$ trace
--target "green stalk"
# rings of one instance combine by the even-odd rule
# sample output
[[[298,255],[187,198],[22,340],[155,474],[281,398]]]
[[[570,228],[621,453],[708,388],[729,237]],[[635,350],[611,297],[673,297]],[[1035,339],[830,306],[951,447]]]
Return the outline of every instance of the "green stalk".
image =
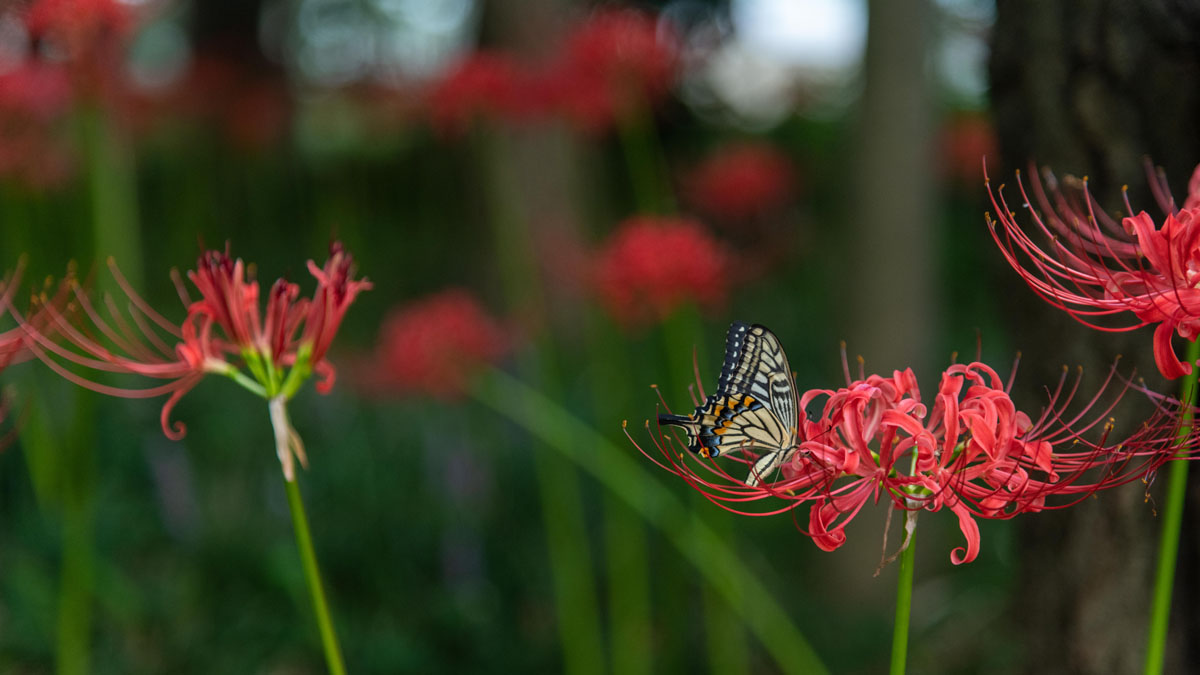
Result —
[[[563,645],[564,671],[570,675],[599,674],[605,672],[603,648],[592,566],[587,544],[578,473],[560,457],[543,451],[533,453],[549,550],[560,636]]]
[[[92,545],[94,537],[94,506],[89,502],[66,505],[62,512],[62,554],[56,640],[56,672],[60,675],[84,675],[90,671],[90,636],[92,620],[92,597],[94,574],[94,553]]]
[[[1164,516],[1158,556],[1158,562],[1147,641],[1147,652],[1144,672],[1148,675],[1159,675],[1163,669],[1174,580],[1186,491],[1188,463],[1184,461],[1173,461],[1169,467],[1167,493],[1165,500]],[[1196,390],[1199,371],[1194,362],[1200,357],[1200,342],[1194,341],[1188,344],[1186,362],[1193,364],[1192,370],[1181,382],[1180,397],[1182,404],[1181,425],[1179,435],[1181,441],[1191,432],[1192,406],[1196,400]]]
[[[635,204],[639,211],[649,214],[665,214],[676,212],[674,196],[670,188],[663,155],[654,130],[652,113],[644,106],[640,106],[618,119],[617,126],[622,150],[630,176],[635,199]]]
[[[83,674],[89,672],[95,552],[93,548],[95,533],[94,511],[96,472],[94,453],[95,408],[86,392],[74,413],[71,435],[54,471],[58,480],[56,499],[62,508],[63,526],[62,565],[56,645],[56,670],[61,675]],[[136,186],[129,149],[102,107],[90,106],[80,112],[80,133],[86,156],[94,252],[102,257],[113,256],[122,261],[124,274],[135,285],[140,285],[142,260],[138,227]]]
[[[626,504],[606,492],[604,499],[604,535],[608,588],[608,632],[613,674],[648,675],[654,671],[654,647],[650,641],[650,634],[653,630],[650,606],[650,565],[647,551],[646,526]],[[618,364],[629,364],[629,356],[618,347],[622,344],[611,322],[597,311],[588,311],[588,363],[592,364],[586,381],[592,383],[593,419],[618,419],[631,389],[629,370]],[[596,448],[595,452],[604,453],[606,448]]]
[[[91,201],[94,251],[101,262],[111,256],[116,260],[127,280],[136,288],[142,285],[142,255],[134,164],[132,153],[124,138],[103,109],[92,107],[81,112],[82,135],[87,151],[87,177]]]
[[[749,672],[749,652],[743,628],[731,614],[728,605],[710,584],[701,585],[705,629],[708,639],[704,640],[709,660],[710,670],[715,673],[730,673]],[[662,324],[662,331],[670,381],[680,387],[695,381],[695,363],[708,363],[704,357],[705,349],[699,338],[703,335],[699,313],[695,306],[690,304],[681,307]],[[723,540],[736,545],[737,538],[732,515],[720,510],[704,508],[705,519]],[[692,494],[696,507],[703,508],[710,505],[700,494]]]
[[[606,492],[603,499],[604,545],[606,556],[609,604],[610,652],[613,672],[628,675],[650,675],[654,670],[653,647],[651,643],[652,621],[651,585],[647,538],[644,524],[626,504]],[[628,354],[622,352],[614,326],[596,311],[589,315],[588,343],[589,359],[594,368],[588,377],[593,389],[593,419],[616,420],[627,403],[630,390]],[[595,452],[605,452],[602,447]]]
[[[609,593],[612,671],[624,675],[650,675],[653,671],[653,657],[649,567],[646,532],[639,518],[626,504],[606,493],[603,505],[605,545]]]
[[[297,543],[306,580],[318,625],[327,666],[331,675],[345,675],[346,671],[323,587],[309,527],[298,484],[289,462],[284,462],[284,479]],[[283,400],[276,397],[269,402],[271,420],[275,433],[276,449],[280,457],[289,456],[293,451],[293,443],[299,442],[288,420]]]
[[[640,463],[630,456],[631,450],[624,451],[541,392],[498,370],[492,370],[478,379],[472,393],[477,400],[518,425],[598,480],[615,497],[623,501],[649,524],[661,531],[706,581],[722,595],[730,607],[759,639],[784,673],[816,675],[828,672],[809,643],[765,586],[716,532],[687,508],[683,501],[650,476]]]
[[[533,453],[554,588],[555,607],[563,650],[564,672],[573,675],[597,675],[605,671],[605,658],[598,601],[578,472],[560,458],[539,447]],[[478,138],[496,251],[505,295],[512,313],[539,321],[545,319],[545,306],[536,261],[532,259],[533,239],[515,197],[522,193],[513,182],[512,168],[503,161],[514,154],[499,134],[482,132]],[[536,377],[548,387],[558,387],[553,364],[554,344],[543,337],[535,350],[522,355],[520,367],[527,376]]]
[[[907,541],[907,546],[900,556],[897,584],[897,594],[890,667],[890,675],[904,675],[906,667],[907,649],[911,610],[911,603],[914,572],[915,536]]]

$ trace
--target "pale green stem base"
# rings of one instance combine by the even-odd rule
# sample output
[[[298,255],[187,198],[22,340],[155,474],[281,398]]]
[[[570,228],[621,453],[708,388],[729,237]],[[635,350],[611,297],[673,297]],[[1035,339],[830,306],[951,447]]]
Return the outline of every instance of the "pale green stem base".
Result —
[[[1178,552],[1180,532],[1185,501],[1188,466],[1187,461],[1173,461],[1168,470],[1168,481],[1156,576],[1147,641],[1147,649],[1144,673],[1148,675],[1159,675],[1163,670],[1174,579]],[[1183,403],[1180,433],[1181,440],[1190,432],[1192,419],[1191,406],[1195,403],[1197,380],[1200,370],[1193,365],[1192,372],[1181,381],[1180,399]],[[1193,364],[1200,356],[1200,341],[1188,344],[1186,361]]]
[[[755,573],[746,567],[731,548],[708,525],[689,511],[684,502],[651,477],[631,455],[632,449],[624,451],[540,392],[500,371],[492,371],[479,379],[472,393],[477,400],[525,429],[532,435],[592,475],[615,497],[625,502],[649,524],[663,532],[667,538],[723,598],[755,635],[784,673],[818,675],[828,672],[806,639]]]
[[[890,667],[890,675],[903,675],[906,668],[908,637],[910,623],[915,551],[915,536],[907,541],[907,546],[900,556],[897,584],[897,595]]]
[[[285,483],[296,539],[320,634],[328,669],[331,675],[345,675],[346,671],[322,583],[310,531],[299,488],[294,476],[289,479],[285,474]],[[286,415],[278,413],[273,399],[271,420],[274,426],[276,439],[291,437],[295,434],[287,420]],[[292,448],[285,446],[276,448],[281,457],[291,454]],[[280,424],[286,425],[286,429],[279,429]]]

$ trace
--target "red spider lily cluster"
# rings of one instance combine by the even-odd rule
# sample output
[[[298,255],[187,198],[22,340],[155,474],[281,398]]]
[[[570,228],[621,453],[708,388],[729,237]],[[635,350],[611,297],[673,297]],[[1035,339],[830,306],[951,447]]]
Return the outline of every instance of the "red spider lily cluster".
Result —
[[[0,176],[13,178],[31,187],[42,188],[60,184],[70,175],[74,161],[64,129],[67,124],[72,100],[72,89],[67,71],[59,66],[31,62],[20,65],[0,74]]]
[[[335,371],[325,356],[347,310],[357,294],[372,287],[369,281],[353,279],[352,257],[335,243],[323,268],[309,260],[308,267],[318,283],[312,298],[301,298],[298,285],[280,279],[270,287],[265,313],[261,311],[258,282],[247,278],[245,263],[220,250],[203,253],[195,270],[187,274],[201,296],[194,302],[176,279],[188,314],[178,325],[157,312],[130,287],[111,260],[109,266],[128,303],[124,312],[111,296],[98,306],[72,277],[63,282],[57,299],[43,302],[31,316],[24,316],[6,299],[6,306],[19,322],[30,352],[68,380],[101,393],[134,399],[170,395],[161,412],[161,425],[168,438],[180,439],[187,431],[183,422],[170,423],[171,412],[180,399],[208,374],[226,375],[259,395],[272,399],[289,399],[313,372],[319,376],[318,390],[325,393],[332,385]],[[128,388],[109,385],[96,379],[100,373],[128,374],[164,381],[161,385],[145,388]]]
[[[769,144],[744,142],[726,146],[713,153],[684,177],[683,183],[688,201],[701,211],[721,221],[745,221],[777,210],[786,204],[793,194],[796,180],[796,170],[788,155]]]
[[[668,31],[659,31],[660,24],[654,17],[631,10],[610,10],[595,13],[567,36],[560,65],[553,70],[549,85],[554,93],[552,99],[560,105],[566,114],[584,129],[603,130],[615,120],[636,113],[638,108],[662,100],[672,84],[678,60],[676,38]]]
[[[114,0],[37,0],[28,6],[25,14],[26,26],[35,41],[49,42],[68,59],[91,60],[101,52],[114,48],[129,35],[135,25],[130,4]]]
[[[1172,333],[1193,341],[1200,332],[1200,190],[1200,166],[1190,180],[1188,197],[1182,209],[1177,209],[1162,176],[1151,173],[1151,187],[1165,215],[1159,226],[1145,210],[1135,214],[1126,198],[1127,215],[1118,222],[1099,207],[1087,190],[1087,181],[1071,181],[1075,189],[1065,189],[1047,172],[1047,186],[1035,177],[1031,182],[1032,200],[1018,174],[1018,191],[1034,225],[1032,229],[1045,237],[1045,244],[1040,244],[1024,230],[1004,197],[1003,186],[997,191],[988,190],[997,213],[997,222],[990,222],[992,234],[1010,264],[1035,292],[1085,325],[1105,331],[1124,331],[1155,324],[1154,353],[1157,366],[1164,376],[1172,379],[1190,373],[1194,364],[1180,362],[1171,344]],[[1110,326],[1099,322],[1108,316],[1120,316],[1124,322]]]
[[[79,94],[89,97],[111,96],[123,88],[114,79],[121,77],[124,53],[137,22],[134,5],[116,0],[37,0],[29,5],[23,15],[24,23],[32,41],[31,60],[34,53],[52,54],[65,62],[73,80],[74,87]]]
[[[622,222],[597,255],[593,270],[593,282],[600,299],[615,318],[628,325],[660,321],[688,302],[710,307],[723,304],[728,292],[731,257],[728,251],[696,222],[687,219],[639,216]]]
[[[63,184],[70,176],[75,162],[69,125],[73,105],[79,101],[114,103],[125,103],[129,92],[122,81],[124,50],[137,23],[133,5],[115,0],[37,0],[25,3],[9,3],[0,9],[0,21],[18,25],[22,28],[8,38],[7,51],[13,59],[0,74],[0,176],[14,178],[30,187],[41,189]]]
[[[687,453],[674,435],[652,434],[656,453],[644,453],[725,509],[747,515],[771,515],[810,505],[807,532],[821,550],[833,550],[845,543],[845,527],[867,503],[887,499],[910,514],[947,508],[956,515],[967,545],[951,552],[952,563],[972,562],[981,550],[977,518],[1006,519],[1019,514],[1069,506],[1101,490],[1144,478],[1175,454],[1178,431],[1178,403],[1152,395],[1156,412],[1127,437],[1114,441],[1111,413],[1129,385],[1113,386],[1115,393],[1102,403],[1104,391],[1112,385],[1115,366],[1096,394],[1071,413],[1082,375],[1068,386],[1066,370],[1037,419],[1016,409],[1006,384],[987,364],[954,364],[943,373],[931,406],[923,402],[912,370],[858,378],[837,390],[815,389],[801,394],[801,410],[825,399],[819,416],[799,419],[796,449],[773,480],[750,486],[722,461],[752,467],[759,453],[751,446],[722,460],[706,459]],[[1200,437],[1194,429],[1182,445],[1190,448]],[[762,510],[747,510],[754,501],[770,504]]]
[[[428,102],[430,119],[435,128],[447,133],[461,133],[466,131],[476,119],[491,117],[505,121],[519,120],[540,108],[535,101],[536,88],[512,57],[502,53],[487,51],[478,51],[466,58],[436,83],[430,93]]]
[[[396,389],[403,392],[425,394],[444,399],[452,399],[462,395],[468,385],[470,377],[482,366],[496,361],[508,350],[510,339],[507,331],[484,310],[477,300],[466,291],[454,289],[444,291],[394,311],[384,322],[380,330],[378,350],[379,371],[374,378],[379,388]]]
[[[435,128],[450,132],[462,132],[472,121],[483,119],[505,122],[561,115],[586,131],[603,131],[616,121],[661,100],[670,88],[678,62],[676,41],[654,16],[629,9],[608,9],[598,10],[571,30],[548,67],[537,69],[526,67],[505,53],[482,51],[469,57],[432,87],[429,97],[430,116]]]

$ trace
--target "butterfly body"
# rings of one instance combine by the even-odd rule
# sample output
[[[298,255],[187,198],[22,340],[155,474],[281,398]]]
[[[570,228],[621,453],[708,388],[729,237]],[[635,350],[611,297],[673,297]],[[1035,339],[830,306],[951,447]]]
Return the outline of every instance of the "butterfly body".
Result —
[[[687,437],[689,450],[705,457],[716,457],[725,451],[742,450],[760,453],[746,480],[747,485],[756,485],[792,456],[796,446],[797,402],[793,379],[786,357],[777,338],[766,327],[735,322],[727,333],[725,358],[716,391],[689,416],[659,414],[659,423],[681,427]]]

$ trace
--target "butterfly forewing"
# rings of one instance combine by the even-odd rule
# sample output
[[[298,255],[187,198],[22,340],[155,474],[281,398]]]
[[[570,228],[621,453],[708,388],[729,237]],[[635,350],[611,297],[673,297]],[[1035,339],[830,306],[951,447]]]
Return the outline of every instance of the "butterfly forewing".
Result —
[[[660,423],[678,425],[686,431],[691,451],[707,456],[715,456],[724,451],[746,447],[762,454],[746,483],[757,484],[759,477],[771,472],[788,456],[795,445],[797,417],[797,399],[789,365],[777,337],[763,326],[737,322],[731,326],[727,335],[725,357],[716,392],[690,416],[660,415]]]

